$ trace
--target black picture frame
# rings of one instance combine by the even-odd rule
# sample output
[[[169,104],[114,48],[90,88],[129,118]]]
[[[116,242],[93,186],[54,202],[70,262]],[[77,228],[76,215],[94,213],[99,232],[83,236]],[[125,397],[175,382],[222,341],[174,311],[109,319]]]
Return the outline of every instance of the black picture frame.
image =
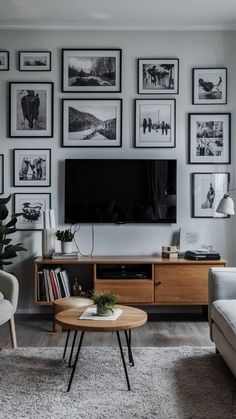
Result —
[[[122,105],[123,103],[122,99],[105,99],[91,98],[87,99],[83,98],[81,99],[62,99],[62,147],[80,147],[95,148],[106,147],[122,147]],[[76,138],[76,129],[72,135],[73,139],[69,138],[70,108],[73,108],[72,114],[78,114],[80,119],[84,110],[85,114],[90,113],[90,122],[95,116],[95,125],[101,116],[103,105],[106,109],[105,119],[100,123],[105,123],[105,129],[108,129],[108,133],[109,135],[111,130],[111,137],[114,133],[113,122],[116,116],[115,138],[108,138],[101,134],[100,131],[97,131],[97,139],[93,139],[91,136],[92,132],[88,132],[84,138]],[[113,114],[112,112],[112,107],[110,111],[108,105],[113,106]],[[82,136],[82,131],[79,129],[79,135]],[[110,119],[111,124],[107,124]],[[93,110],[94,105],[94,114],[92,114]],[[87,128],[86,131],[90,131]]]
[[[23,148],[25,149],[13,149],[13,187],[51,187],[51,149],[45,149],[41,148],[29,149]]]
[[[134,136],[134,148],[176,148],[176,99],[135,99]],[[166,115],[166,106],[169,105],[169,113]],[[145,130],[144,123],[145,118],[147,122]],[[153,120],[152,114],[153,115],[159,119]],[[146,105],[146,110],[140,107]],[[149,119],[151,119],[151,125],[148,124]],[[153,106],[153,110],[149,109]],[[139,122],[143,119],[143,123]]]
[[[137,90],[139,94],[166,94],[170,95],[175,94],[179,94],[179,58],[138,58],[137,62],[138,84]],[[172,74],[173,86],[165,86],[168,81],[167,77],[169,74],[169,84],[171,79],[170,73]],[[173,68],[166,69],[161,66],[173,66]],[[158,72],[158,65],[160,70]]]
[[[1,50],[0,51],[0,71],[9,71],[10,65],[10,58],[9,51]]]
[[[22,213],[22,216],[18,217],[16,225],[16,229],[19,230],[36,231],[44,229],[43,222],[42,211],[46,209],[51,209],[51,193],[14,193],[14,209],[15,213]],[[43,206],[40,200],[40,196],[42,201],[47,202],[47,204]],[[25,211],[24,209],[22,201],[26,201],[25,204]],[[36,218],[39,211],[39,219]],[[32,207],[33,201],[34,203],[34,207]],[[20,199],[22,196],[22,200]]]
[[[19,57],[18,55],[19,61],[19,71],[30,71],[34,72],[43,71],[51,71],[51,51],[27,51],[23,50],[25,51],[19,51]],[[24,56],[28,55],[28,64],[24,63]],[[45,65],[42,60],[42,59],[46,59],[47,61]],[[40,58],[41,62],[37,61],[36,60],[36,59],[38,55],[38,61]]]
[[[54,129],[53,125],[54,117],[53,119],[54,105],[54,82],[31,82],[9,82],[9,138],[52,138]],[[38,112],[35,110],[35,118],[31,119],[24,115],[27,111],[27,97],[31,95],[32,97],[32,91],[36,101],[38,96],[39,104]],[[26,97],[24,106],[22,101],[23,97]],[[41,105],[42,112],[40,112],[40,107]],[[34,124],[36,125],[34,129]]]
[[[0,195],[4,194],[4,155],[2,154],[0,154]]]
[[[231,164],[231,113],[221,112],[223,113],[189,113],[188,116],[188,163],[193,164]]]
[[[96,48],[92,49],[84,48],[78,49],[69,48],[65,49],[62,49],[62,92],[69,93],[120,93],[122,89],[122,50],[119,48],[110,48],[100,49]],[[95,77],[91,76],[90,85],[88,80],[86,85],[86,78],[88,79],[88,77],[81,67],[82,63],[80,64],[79,60],[87,60],[87,66],[88,64],[88,60],[95,60],[100,58],[109,58],[115,60],[115,70],[114,79],[105,77],[101,80],[103,84],[101,85],[96,85],[99,81]],[[73,68],[74,74],[75,74],[71,79],[76,77],[75,84],[80,82],[76,80],[80,77],[79,73],[82,73],[81,79],[81,85],[74,84],[73,86],[68,82],[69,76],[69,59],[74,63],[73,66],[78,65],[78,69]],[[115,83],[114,86],[107,84],[111,81]],[[109,64],[114,66],[114,62]],[[92,70],[90,70],[91,75]],[[82,80],[83,76],[84,80]]]
[[[220,105],[227,104],[227,68],[223,67],[202,67],[198,68],[192,68],[192,104],[197,105]]]
[[[227,218],[230,216],[224,214],[216,213],[216,210],[220,202],[224,195],[228,192],[230,180],[230,172],[198,172],[196,173],[192,173],[191,176],[192,203],[191,214],[192,218]]]

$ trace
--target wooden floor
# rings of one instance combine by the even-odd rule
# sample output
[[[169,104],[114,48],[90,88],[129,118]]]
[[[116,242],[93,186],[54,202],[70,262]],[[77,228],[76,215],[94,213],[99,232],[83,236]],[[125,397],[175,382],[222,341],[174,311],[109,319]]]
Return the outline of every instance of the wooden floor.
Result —
[[[177,321],[173,319],[167,321],[161,319],[157,321],[150,321],[143,327],[132,331],[132,346],[142,346],[146,347],[151,346],[161,347],[176,346],[212,346],[209,336],[209,329],[207,321]],[[46,316],[41,317],[33,316],[18,316],[16,319],[16,330],[18,347],[29,347],[65,346],[66,333],[52,333],[52,319]],[[91,346],[117,346],[116,335],[111,333],[86,333],[83,345]],[[7,347],[11,347],[8,325],[6,324],[0,327],[0,348]]]

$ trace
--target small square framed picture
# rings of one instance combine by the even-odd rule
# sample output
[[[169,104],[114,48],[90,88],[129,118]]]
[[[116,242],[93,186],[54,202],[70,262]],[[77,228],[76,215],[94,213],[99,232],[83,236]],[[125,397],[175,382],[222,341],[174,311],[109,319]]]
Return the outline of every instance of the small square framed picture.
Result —
[[[1,196],[4,192],[4,155],[2,154],[0,154],[0,194]]]
[[[0,71],[8,71],[9,69],[9,51],[0,51]]]
[[[49,51],[20,51],[19,54],[19,71],[51,71],[51,52]]]
[[[135,147],[144,148],[150,147],[157,148],[174,148],[175,146],[176,127],[175,104],[175,99],[135,99]]]
[[[193,68],[193,74],[192,79],[193,91],[192,104],[204,104],[208,105],[227,104],[227,68]]]
[[[43,210],[50,209],[51,207],[51,193],[16,193],[14,201],[15,205],[15,213],[23,213],[18,219],[16,226],[18,230],[43,230]]]
[[[179,59],[153,58],[148,59],[144,58],[140,58],[138,61],[138,94],[179,94]]]
[[[50,186],[51,182],[51,149],[13,149],[13,158],[14,182],[14,186],[18,187],[43,187]]]
[[[194,164],[229,164],[231,159],[231,149],[230,145],[231,139],[231,113],[191,113],[189,116],[189,163]]]
[[[227,216],[223,214],[217,213],[216,210],[223,196],[227,193],[230,179],[230,174],[228,173],[216,172],[218,173],[192,173],[192,217],[197,218],[226,218]]]

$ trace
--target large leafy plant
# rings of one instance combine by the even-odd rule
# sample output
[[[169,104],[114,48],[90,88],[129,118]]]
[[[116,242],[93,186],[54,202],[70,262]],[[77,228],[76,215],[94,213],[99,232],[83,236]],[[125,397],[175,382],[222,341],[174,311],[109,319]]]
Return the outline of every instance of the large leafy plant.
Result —
[[[0,269],[3,269],[5,265],[9,265],[14,263],[8,260],[17,256],[17,252],[22,251],[28,250],[24,248],[21,243],[14,244],[10,244],[13,240],[7,237],[16,232],[16,225],[17,219],[21,214],[17,213],[10,216],[10,220],[4,224],[4,220],[6,220],[9,215],[9,212],[6,205],[11,199],[11,195],[6,198],[0,198]]]

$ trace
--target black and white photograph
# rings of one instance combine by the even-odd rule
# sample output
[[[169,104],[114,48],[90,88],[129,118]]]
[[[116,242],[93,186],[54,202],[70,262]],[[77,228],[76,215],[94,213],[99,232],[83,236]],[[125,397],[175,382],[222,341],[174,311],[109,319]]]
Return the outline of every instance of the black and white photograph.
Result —
[[[50,186],[51,182],[51,149],[14,149],[13,152],[14,162],[13,166],[14,170],[13,177],[14,175],[14,186],[31,187],[45,187]]]
[[[20,51],[19,54],[19,71],[51,71],[51,52],[49,51]]]
[[[62,49],[62,91],[65,92],[115,92],[121,92],[121,49]]]
[[[176,129],[175,114],[175,99],[158,99],[153,100],[145,99],[137,99],[135,102],[135,147],[175,147],[175,133]]]
[[[193,104],[203,104],[212,105],[223,104],[227,104],[227,68],[193,68],[193,81],[192,79],[193,86]]]
[[[179,94],[179,59],[154,59],[156,58],[150,59],[139,58],[138,61],[138,93],[143,94]]]
[[[51,193],[16,193],[14,202],[15,204],[15,213],[23,213],[18,219],[16,226],[18,230],[43,230],[43,211],[51,208]]]
[[[0,51],[0,71],[8,71],[9,69],[9,51]]]
[[[122,99],[106,99],[102,100],[92,99],[63,99],[63,114],[62,118],[63,122],[63,147],[122,147]]]
[[[231,113],[226,113],[218,114],[214,113],[210,114],[203,114],[189,114],[189,163],[214,164],[230,164],[230,131]]]
[[[218,173],[192,173],[192,216],[198,218],[224,218],[228,216],[215,212],[221,200],[228,190],[229,183],[230,177],[229,173],[216,172]]]
[[[4,155],[2,154],[0,154],[0,194],[1,196],[4,192]]]
[[[47,138],[53,136],[53,83],[34,82],[22,83],[11,82],[10,85],[10,129],[9,127],[10,137],[20,137],[24,138],[31,137],[35,137],[39,138],[43,137]]]

